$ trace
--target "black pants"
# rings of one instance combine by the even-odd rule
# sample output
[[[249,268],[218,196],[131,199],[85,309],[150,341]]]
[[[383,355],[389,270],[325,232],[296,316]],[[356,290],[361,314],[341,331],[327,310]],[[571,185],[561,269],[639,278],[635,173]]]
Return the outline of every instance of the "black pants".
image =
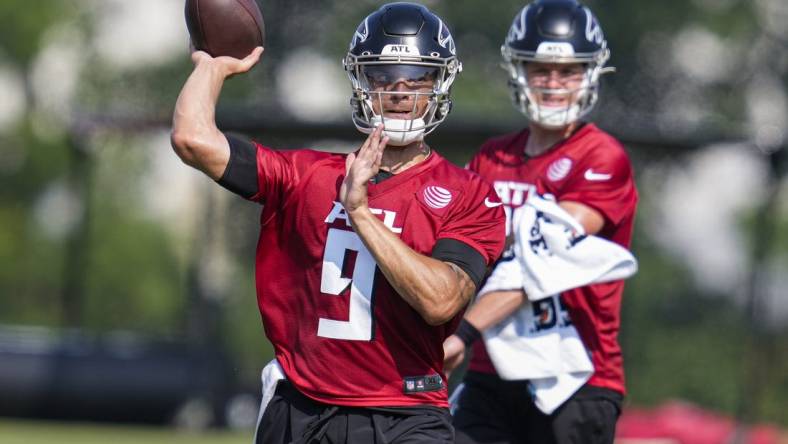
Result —
[[[455,427],[457,444],[612,444],[615,436],[615,425],[621,411],[622,395],[612,390],[587,385],[580,388],[569,400],[550,415],[545,415],[534,404],[526,381],[505,381],[496,376],[469,371],[465,377],[462,392],[458,394],[457,407],[454,413],[453,423]]]
[[[274,396],[268,405],[260,421],[255,438],[255,444],[443,444],[454,443],[454,434],[450,415],[447,409],[429,406],[413,407],[386,407],[364,408],[334,406],[320,403],[308,398],[299,392],[287,381],[280,381]]]

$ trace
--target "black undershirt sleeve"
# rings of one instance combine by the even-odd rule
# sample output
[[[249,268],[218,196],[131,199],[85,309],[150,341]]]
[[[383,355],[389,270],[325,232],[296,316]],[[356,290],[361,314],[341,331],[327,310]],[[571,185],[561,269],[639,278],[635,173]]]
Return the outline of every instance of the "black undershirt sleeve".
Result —
[[[462,242],[455,239],[439,239],[434,247],[432,251],[432,257],[439,260],[452,263],[456,265],[465,271],[478,289],[486,274],[486,262],[482,254],[472,247]]]
[[[240,136],[229,134],[225,134],[230,146],[230,159],[222,177],[216,182],[230,191],[248,199],[257,194],[259,189],[258,185],[257,164],[256,158],[257,152],[256,146],[250,140]]]

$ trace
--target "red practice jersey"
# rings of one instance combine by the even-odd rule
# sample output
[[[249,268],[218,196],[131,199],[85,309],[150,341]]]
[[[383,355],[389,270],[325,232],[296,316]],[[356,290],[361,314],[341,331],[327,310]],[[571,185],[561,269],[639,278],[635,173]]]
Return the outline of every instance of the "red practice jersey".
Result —
[[[354,230],[337,196],[345,174],[345,155],[305,150],[275,151],[257,144],[258,194],[251,198],[264,204],[261,216],[261,231],[256,254],[256,279],[258,303],[267,336],[286,375],[300,392],[315,400],[329,404],[351,406],[407,406],[424,405],[447,407],[442,341],[455,330],[460,316],[441,326],[431,326],[393,289]],[[475,174],[455,166],[433,151],[426,160],[377,184],[368,184],[369,208],[394,233],[415,252],[430,256],[438,239],[455,239],[477,250],[490,266],[498,257],[504,245],[504,213],[494,189]]]
[[[551,194],[559,201],[574,201],[595,209],[604,217],[605,223],[598,235],[629,249],[638,197],[629,158],[618,141],[592,124],[586,124],[571,136],[548,151],[536,157],[526,159],[524,152],[528,129],[488,140],[467,167],[492,183],[504,204],[507,215],[507,234],[509,233],[512,210],[524,204],[530,193]],[[579,288],[562,293],[561,298],[585,346],[591,353],[595,371],[588,384],[625,393],[622,353],[617,338],[620,325],[620,306],[625,282],[616,281]],[[481,340],[474,344],[472,360],[468,369],[488,373],[496,372]]]

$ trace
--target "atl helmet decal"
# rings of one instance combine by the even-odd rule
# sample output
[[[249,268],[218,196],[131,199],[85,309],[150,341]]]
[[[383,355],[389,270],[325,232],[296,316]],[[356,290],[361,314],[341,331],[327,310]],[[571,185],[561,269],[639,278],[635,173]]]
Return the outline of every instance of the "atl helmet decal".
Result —
[[[510,43],[518,40],[522,40],[526,33],[527,28],[526,19],[527,12],[530,6],[528,5],[524,7],[518,16],[516,16],[511,26],[508,34],[506,39],[506,43]]]
[[[583,7],[586,15],[586,21],[585,36],[588,41],[604,47],[604,36],[601,27],[591,12],[587,7]]]
[[[571,169],[572,165],[572,160],[566,157],[563,157],[553,162],[548,168],[547,173],[548,179],[552,181],[558,181],[566,177]]]
[[[356,30],[349,46],[351,50],[359,43],[365,42],[369,36],[369,30],[368,23],[369,17],[366,17]]]
[[[431,207],[437,209],[442,209],[449,205],[452,199],[452,195],[450,191],[444,188],[437,186],[429,186],[424,189],[423,196],[426,204]]]
[[[452,36],[449,30],[445,25],[442,20],[439,19],[438,43],[444,48],[448,49],[452,55],[456,55],[456,49],[454,41]]]

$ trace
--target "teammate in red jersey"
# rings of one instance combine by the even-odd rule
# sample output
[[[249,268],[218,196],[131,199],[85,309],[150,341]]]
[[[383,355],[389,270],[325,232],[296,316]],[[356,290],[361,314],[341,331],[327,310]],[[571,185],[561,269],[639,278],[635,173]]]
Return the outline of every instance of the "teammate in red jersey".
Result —
[[[488,268],[499,256],[504,244],[504,212],[493,188],[474,174],[449,163],[425,143],[423,137],[443,121],[450,109],[449,89],[461,68],[450,32],[442,20],[423,6],[405,3],[387,4],[364,19],[354,34],[344,65],[353,86],[353,122],[368,138],[358,151],[348,156],[308,150],[277,151],[239,136],[226,136],[216,126],[213,113],[224,79],[248,71],[260,59],[261,47],[242,60],[194,52],[195,67],[176,103],[172,136],[173,148],[185,163],[199,169],[225,187],[263,205],[256,261],[257,298],[265,330],[286,379],[280,382],[258,425],[257,443],[313,442],[352,443],[396,442],[423,443],[453,442],[443,364],[442,342],[456,329],[461,311],[472,296]]]
[[[563,208],[581,223],[587,234],[596,235],[628,248],[631,239],[637,196],[632,170],[627,154],[617,140],[594,125],[581,120],[596,103],[599,77],[610,54],[600,26],[591,11],[574,0],[538,0],[526,6],[517,14],[502,48],[515,104],[529,119],[528,129],[488,140],[469,164],[469,168],[494,184],[510,219],[512,210],[524,204],[529,193],[552,194]],[[504,320],[527,300],[523,291],[503,291],[488,294],[468,310],[457,333],[444,342],[447,372],[463,361],[467,346],[473,343],[472,357],[461,390],[457,392],[454,421],[459,443],[612,443],[625,389],[621,350],[617,339],[623,281],[579,287],[562,293],[560,297],[592,360],[594,372],[589,381],[553,413],[547,416],[535,407],[527,381],[505,381],[498,377],[479,336],[480,332]]]

